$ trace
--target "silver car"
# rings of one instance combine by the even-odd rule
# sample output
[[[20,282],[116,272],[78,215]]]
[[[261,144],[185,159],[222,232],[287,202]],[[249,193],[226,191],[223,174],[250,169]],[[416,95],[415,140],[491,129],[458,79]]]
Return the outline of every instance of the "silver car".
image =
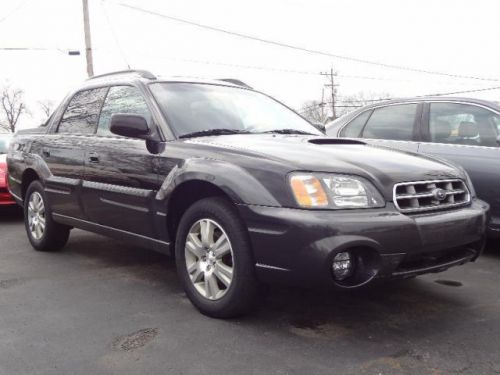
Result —
[[[491,220],[489,226],[489,236],[500,237],[500,106],[495,103],[478,99],[443,97],[420,97],[386,101],[366,106],[337,119],[326,126],[327,135],[338,137],[361,138],[368,143],[386,146],[408,151],[432,155],[450,160],[462,166],[469,174],[479,197],[491,205]]]

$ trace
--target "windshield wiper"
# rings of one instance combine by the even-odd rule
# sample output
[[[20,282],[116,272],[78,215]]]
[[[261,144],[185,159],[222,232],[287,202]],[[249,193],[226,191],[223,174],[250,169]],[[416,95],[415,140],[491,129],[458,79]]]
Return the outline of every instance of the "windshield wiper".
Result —
[[[250,134],[251,132],[243,130],[232,129],[224,128],[220,128],[216,129],[210,129],[199,131],[189,133],[179,136],[179,138],[186,138],[199,137],[217,135],[221,135],[242,134]]]
[[[301,130],[291,129],[274,129],[276,130],[265,131],[261,133],[265,133],[284,134],[292,134],[311,135],[315,135],[315,134],[308,132],[306,132]]]

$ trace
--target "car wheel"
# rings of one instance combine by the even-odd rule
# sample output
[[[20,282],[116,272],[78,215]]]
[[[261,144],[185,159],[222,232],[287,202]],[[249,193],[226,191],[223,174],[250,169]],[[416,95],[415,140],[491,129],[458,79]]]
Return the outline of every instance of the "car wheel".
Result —
[[[24,211],[24,218],[25,226],[28,238],[33,247],[39,251],[55,251],[59,250],[66,244],[69,237],[70,227],[57,223],[53,221],[50,208],[47,202],[46,196],[42,184],[38,181],[33,181],[28,188],[25,196]]]
[[[231,203],[222,198],[207,198],[194,203],[185,213],[182,217],[177,231],[175,252],[178,274],[187,296],[200,312],[211,317],[222,318],[228,318],[238,316],[246,313],[253,307],[258,291],[258,282],[256,278],[254,264],[247,230]]]

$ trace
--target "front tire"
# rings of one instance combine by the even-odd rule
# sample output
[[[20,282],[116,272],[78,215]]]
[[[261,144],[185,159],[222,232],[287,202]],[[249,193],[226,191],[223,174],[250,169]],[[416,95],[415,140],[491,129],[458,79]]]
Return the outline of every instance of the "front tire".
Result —
[[[42,184],[36,180],[31,183],[28,188],[25,196],[24,207],[24,218],[25,226],[28,238],[34,249],[38,251],[59,251],[67,242],[69,237],[70,227],[54,222],[52,218],[52,214]]]
[[[255,275],[255,269],[247,230],[238,215],[233,205],[224,198],[206,198],[195,203],[186,211],[182,217],[177,231],[175,251],[177,269],[180,280],[189,299],[202,314],[217,318],[228,318],[237,316],[247,313],[253,306],[258,293],[258,282]]]

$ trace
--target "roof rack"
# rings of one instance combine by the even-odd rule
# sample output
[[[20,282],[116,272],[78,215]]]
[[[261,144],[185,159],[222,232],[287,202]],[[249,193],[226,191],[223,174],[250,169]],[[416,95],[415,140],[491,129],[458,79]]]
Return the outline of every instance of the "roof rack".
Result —
[[[150,72],[146,70],[121,70],[123,71],[119,71],[102,74],[91,77],[87,79],[87,81],[103,77],[114,76],[112,75],[130,74],[134,73],[138,75],[142,78],[150,79],[152,80],[156,79],[156,76]]]
[[[235,85],[240,86],[251,89],[253,88],[242,81],[237,79],[229,78],[223,78],[217,80],[222,81],[234,84]]]

